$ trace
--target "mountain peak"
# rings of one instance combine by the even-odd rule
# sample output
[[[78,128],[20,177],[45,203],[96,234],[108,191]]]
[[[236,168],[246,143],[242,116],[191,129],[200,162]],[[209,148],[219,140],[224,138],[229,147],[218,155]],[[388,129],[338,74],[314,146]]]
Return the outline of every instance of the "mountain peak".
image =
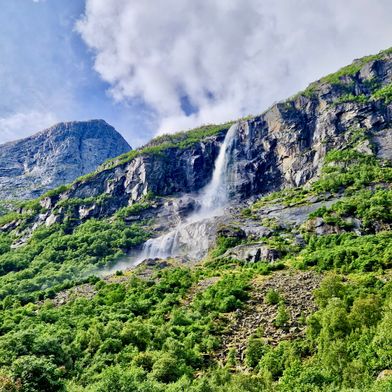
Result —
[[[131,150],[130,146],[120,134],[110,125],[102,119],[85,121],[61,122],[26,138],[0,145],[0,198],[4,199],[17,198],[27,199],[39,196],[46,191],[62,184],[71,182],[78,177],[94,170],[106,160]]]

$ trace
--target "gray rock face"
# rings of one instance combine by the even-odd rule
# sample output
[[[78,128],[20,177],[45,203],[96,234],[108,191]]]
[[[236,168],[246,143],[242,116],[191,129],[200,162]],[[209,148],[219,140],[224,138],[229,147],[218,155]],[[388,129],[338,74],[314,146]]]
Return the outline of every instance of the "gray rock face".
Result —
[[[256,243],[254,244],[247,244],[239,245],[235,247],[228,250],[224,255],[224,257],[229,257],[248,262],[257,262],[261,260],[265,261],[272,262],[280,258],[281,254],[278,250],[270,248],[269,246],[263,243]]]
[[[373,138],[373,142],[374,142],[377,148],[377,156],[380,158],[385,159],[392,160],[392,129],[387,129],[380,132]]]
[[[392,55],[388,54],[383,60],[369,61],[356,74],[342,78],[338,84],[319,82],[318,87],[310,94],[301,94],[283,103],[278,103],[261,115],[248,120],[240,121],[234,140],[230,145],[229,180],[229,192],[232,199],[245,199],[276,190],[304,185],[317,178],[324,163],[325,156],[330,150],[346,148],[355,133],[362,132],[370,137],[371,143],[356,146],[366,154],[373,154],[372,146],[379,157],[391,159],[391,141],[392,103],[373,99],[369,85],[386,86],[392,82]],[[175,197],[200,191],[211,179],[216,159],[225,136],[227,129],[223,129],[216,134],[183,146],[170,145],[166,148],[141,152],[127,162],[118,161],[112,166],[106,165],[87,179],[76,182],[65,191],[40,203],[48,209],[46,217],[40,220],[41,225],[52,213],[58,216],[50,217],[50,222],[64,219],[62,208],[55,208],[59,200],[103,196],[100,203],[78,206],[72,217],[80,221],[93,217],[98,218],[112,215],[119,208],[139,201],[151,192],[156,195]],[[310,211],[306,206],[278,212],[287,222],[300,223]],[[358,101],[343,100],[351,94],[367,97]],[[8,165],[7,170],[17,170],[12,165]],[[275,214],[270,211],[270,218]]]
[[[92,121],[60,123],[50,128],[24,139],[0,145],[0,199],[28,199],[36,197],[48,190],[63,184],[70,183],[78,177],[93,171],[106,160],[131,150],[129,145],[117,131],[103,120],[90,120]]]
[[[216,157],[219,152],[220,145],[224,138],[224,132],[201,141],[186,149],[171,147],[158,154],[144,154],[136,157],[127,163],[119,165],[113,168],[109,168],[99,173],[88,181],[84,181],[74,185],[64,196],[82,198],[98,195],[104,193],[115,196],[118,202],[135,202],[139,200],[150,192],[157,195],[165,196],[180,193],[190,193],[198,190],[208,183],[211,177]]]
[[[392,105],[370,99],[369,82],[384,86],[392,82],[392,55],[383,59],[367,63],[356,75],[344,77],[340,85],[321,83],[317,91],[311,96],[300,95],[284,103],[276,104],[263,114],[252,119],[240,122],[239,128],[232,147],[230,174],[230,192],[232,197],[243,199],[252,196],[284,188],[302,186],[319,175],[326,153],[332,149],[340,149],[346,147],[353,132],[360,129],[371,135],[380,155],[386,158],[390,157],[390,124],[392,120]],[[224,138],[225,130],[218,134],[205,139],[186,148],[170,147],[158,154],[141,154],[130,161],[102,171],[88,181],[77,183],[61,197],[73,197],[82,198],[105,193],[113,198],[108,204],[108,212],[120,205],[127,205],[138,201],[150,191],[155,194],[164,196],[185,193],[196,192],[209,182],[220,146]],[[341,97],[349,93],[362,94],[369,98],[367,102],[342,102]],[[371,152],[368,145],[366,151]]]

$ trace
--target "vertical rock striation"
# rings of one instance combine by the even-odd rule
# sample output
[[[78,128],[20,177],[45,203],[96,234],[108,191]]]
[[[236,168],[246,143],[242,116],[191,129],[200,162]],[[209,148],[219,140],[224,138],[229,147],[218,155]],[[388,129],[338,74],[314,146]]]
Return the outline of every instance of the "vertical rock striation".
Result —
[[[126,152],[131,149],[123,137],[111,126],[102,120],[91,120],[91,121],[59,123],[30,137],[0,145],[0,199],[29,199],[39,196],[48,190],[73,181],[78,177],[93,171],[106,160]]]

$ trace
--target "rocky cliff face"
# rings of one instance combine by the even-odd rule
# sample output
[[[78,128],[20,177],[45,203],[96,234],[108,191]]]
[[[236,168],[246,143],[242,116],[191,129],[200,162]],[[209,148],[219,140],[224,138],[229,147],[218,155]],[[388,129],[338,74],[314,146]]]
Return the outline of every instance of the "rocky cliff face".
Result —
[[[318,176],[326,154],[329,150],[345,148],[357,133],[367,134],[374,145],[360,144],[355,148],[372,154],[372,147],[383,158],[391,158],[391,131],[392,107],[388,100],[379,99],[375,91],[379,91],[392,83],[392,54],[386,54],[382,58],[366,61],[361,60],[351,66],[355,68],[343,76],[326,78],[314,83],[308,90],[282,103],[278,103],[261,115],[241,122],[233,145],[231,169],[231,195],[241,199],[288,187],[299,187]],[[149,192],[163,196],[181,193],[197,192],[210,180],[215,160],[227,128],[184,148],[172,146],[155,151],[143,150],[129,161],[105,168],[86,180],[77,182],[65,192],[43,203],[53,207],[59,199],[96,197],[104,194],[106,198],[104,205],[93,211],[95,216],[107,216],[119,207],[139,201]]]
[[[391,130],[392,108],[388,93],[392,80],[392,53],[388,51],[380,57],[356,61],[348,68],[314,83],[304,92],[282,103],[278,103],[261,115],[240,122],[231,149],[229,192],[231,197],[242,200],[280,189],[302,186],[318,177],[328,150],[343,149],[350,146],[365,154],[376,154],[383,159],[392,159],[392,134]],[[162,141],[151,143],[146,147],[104,165],[91,175],[76,182],[66,189],[40,201],[45,212],[34,218],[35,226],[44,223],[48,225],[61,221],[70,214],[75,221],[82,221],[92,217],[99,218],[110,216],[120,208],[138,202],[148,195],[170,196],[197,193],[210,181],[216,159],[229,126],[222,126],[213,133],[196,138],[190,133],[181,143]],[[67,168],[83,166],[85,172],[92,169],[82,165],[82,161],[91,164],[93,151],[90,141],[77,144],[78,157],[82,157],[81,151],[85,151],[84,158],[72,160],[69,156],[59,168],[55,160],[50,161],[44,173],[48,173],[48,167],[65,177]],[[18,162],[15,167],[10,164],[2,169],[11,175],[20,173],[23,163]],[[68,177],[57,182],[65,183],[71,181]],[[51,144],[47,142],[45,146],[49,149]],[[367,136],[361,139],[358,135]],[[5,146],[10,150],[12,146]]]
[[[61,123],[25,139],[4,144],[0,146],[0,199],[28,199],[36,197],[48,190],[73,181],[78,177],[93,171],[106,160],[130,150],[130,146],[117,131],[103,120],[92,120],[90,121]]]

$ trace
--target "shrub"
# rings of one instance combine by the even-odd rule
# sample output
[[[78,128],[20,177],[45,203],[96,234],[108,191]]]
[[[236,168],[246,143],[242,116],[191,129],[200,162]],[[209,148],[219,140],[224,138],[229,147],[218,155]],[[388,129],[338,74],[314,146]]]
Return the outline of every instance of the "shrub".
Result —
[[[273,305],[278,304],[281,300],[282,299],[280,293],[276,290],[271,288],[271,289],[268,290],[265,296],[265,302],[268,304]]]
[[[290,319],[290,315],[284,303],[280,303],[280,306],[279,304],[277,315],[275,319],[274,323],[276,327],[284,327]]]
[[[245,362],[247,366],[252,368],[256,367],[263,356],[267,350],[266,345],[263,339],[259,338],[251,337],[249,340],[245,353]]]
[[[61,371],[49,360],[45,358],[41,358],[30,355],[24,356],[17,359],[12,366],[13,377],[21,382],[21,390],[26,392],[41,391],[53,392],[64,391],[64,384],[60,379],[61,375]]]
[[[182,367],[177,358],[167,353],[163,353],[155,362],[153,365],[151,375],[157,380],[164,383],[168,383],[176,381],[183,373]]]
[[[388,85],[383,87],[375,92],[372,96],[373,99],[379,99],[383,100],[386,104],[390,104],[392,101],[392,83]]]

